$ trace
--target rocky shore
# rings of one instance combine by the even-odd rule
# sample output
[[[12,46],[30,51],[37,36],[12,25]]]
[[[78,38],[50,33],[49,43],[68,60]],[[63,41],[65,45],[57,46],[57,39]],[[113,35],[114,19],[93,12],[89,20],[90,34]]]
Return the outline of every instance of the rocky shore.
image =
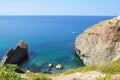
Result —
[[[98,65],[102,65],[106,63],[107,62],[112,61],[118,58],[119,56],[120,58],[120,16],[109,20],[107,20],[103,21],[85,30],[82,34],[77,37],[75,43],[76,53],[83,62],[84,64],[88,66],[89,65],[97,64]]]

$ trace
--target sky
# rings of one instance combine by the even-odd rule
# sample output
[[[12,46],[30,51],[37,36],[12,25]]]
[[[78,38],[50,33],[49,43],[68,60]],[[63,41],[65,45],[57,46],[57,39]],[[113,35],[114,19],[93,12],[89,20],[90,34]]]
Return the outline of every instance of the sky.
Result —
[[[116,16],[120,15],[120,0],[0,0],[0,15],[91,15],[112,16]]]

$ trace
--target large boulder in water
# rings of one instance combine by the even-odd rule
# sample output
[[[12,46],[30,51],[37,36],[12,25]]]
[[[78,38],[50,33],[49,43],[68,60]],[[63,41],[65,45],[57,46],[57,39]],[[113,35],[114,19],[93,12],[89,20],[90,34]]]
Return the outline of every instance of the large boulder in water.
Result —
[[[94,65],[92,64],[102,65],[106,63],[107,62],[112,61],[120,57],[120,16],[109,20],[107,20],[103,21],[91,27],[84,31],[84,33],[83,33],[77,37],[76,42],[75,40],[76,54],[78,55],[85,65]]]
[[[60,70],[64,68],[63,67],[61,64],[57,64],[56,67],[56,69]]]
[[[22,40],[20,40],[16,47],[14,49],[10,49],[3,58],[0,64],[1,66],[5,64],[20,64],[26,60],[27,58],[28,60],[28,47],[26,43]]]

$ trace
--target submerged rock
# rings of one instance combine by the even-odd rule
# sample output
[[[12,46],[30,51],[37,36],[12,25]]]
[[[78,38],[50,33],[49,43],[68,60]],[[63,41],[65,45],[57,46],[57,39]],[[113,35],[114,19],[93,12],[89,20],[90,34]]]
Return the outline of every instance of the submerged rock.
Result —
[[[25,61],[28,57],[28,47],[26,43],[22,40],[20,40],[20,41],[14,49],[10,49],[3,58],[0,64],[1,66],[5,64],[20,64]]]
[[[114,18],[110,20],[106,20],[99,23],[91,27],[84,31],[84,33],[78,36],[75,42],[76,52],[77,56],[78,55],[85,65],[94,65],[92,64],[102,65],[106,63],[107,62],[117,59],[119,56],[120,58],[120,17],[115,17],[117,18]]]

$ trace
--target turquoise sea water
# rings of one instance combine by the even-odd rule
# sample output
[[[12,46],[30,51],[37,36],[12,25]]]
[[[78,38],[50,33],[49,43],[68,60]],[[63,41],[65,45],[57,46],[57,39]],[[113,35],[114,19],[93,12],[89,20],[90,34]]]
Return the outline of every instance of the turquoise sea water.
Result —
[[[25,62],[22,66],[25,69],[29,69],[36,72],[47,72],[48,70],[48,64],[51,63],[55,66],[58,63],[63,65],[65,69],[61,70],[57,70],[54,68],[49,72],[54,73],[62,72],[70,68],[76,68],[82,66],[84,66],[83,65],[79,59],[74,55],[74,42],[77,36],[82,33],[85,29],[103,20],[112,18],[112,16],[0,16],[0,61],[10,47],[11,48],[15,47],[19,40],[23,40],[28,44],[29,50],[29,60]],[[73,34],[73,32],[76,32],[76,34]]]

